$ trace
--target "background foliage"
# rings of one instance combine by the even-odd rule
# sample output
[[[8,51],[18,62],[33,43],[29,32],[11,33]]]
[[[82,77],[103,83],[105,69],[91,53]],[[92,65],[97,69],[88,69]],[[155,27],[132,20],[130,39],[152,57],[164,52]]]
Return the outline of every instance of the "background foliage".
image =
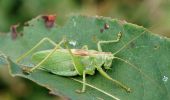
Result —
[[[62,24],[65,20],[64,16],[71,14],[80,13],[90,15],[98,15],[126,20],[129,22],[135,23],[139,25],[143,26],[147,28],[153,32],[158,34],[162,34],[166,36],[170,36],[170,28],[169,30],[170,22],[170,11],[169,13],[170,5],[170,0],[117,0],[66,0],[57,0],[53,1],[41,0],[26,0],[28,1],[22,0],[1,0],[0,3],[0,30],[1,32],[5,32],[9,31],[9,27],[13,24],[21,23],[19,24],[21,24],[40,14],[48,14],[53,13],[57,14],[58,18],[57,24],[58,23]]]

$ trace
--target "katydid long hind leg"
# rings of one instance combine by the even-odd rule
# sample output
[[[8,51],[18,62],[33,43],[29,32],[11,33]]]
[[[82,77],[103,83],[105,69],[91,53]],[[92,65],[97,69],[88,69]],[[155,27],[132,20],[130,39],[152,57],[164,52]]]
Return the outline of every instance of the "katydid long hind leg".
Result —
[[[113,40],[105,41],[98,41],[97,45],[98,51],[102,51],[101,44],[103,44],[114,43],[115,41],[115,43],[119,41],[122,35],[122,33],[120,31],[117,35],[117,39]]]
[[[65,42],[65,39],[63,39],[63,40],[58,43],[60,44],[55,45],[55,47],[45,58],[34,67],[30,69],[31,72],[36,69],[49,58],[59,47],[60,49],[60,45]]]
[[[33,47],[28,51],[20,56],[16,61],[17,63],[21,61],[22,60],[32,52],[37,48],[43,43],[47,41],[52,44],[52,45],[57,46],[60,48],[61,48],[60,45],[65,41],[63,40],[58,44],[57,44],[53,41],[50,39],[46,37],[47,38],[44,38],[41,40]]]
[[[117,85],[124,89],[128,92],[131,92],[131,89],[127,86],[120,82],[112,78],[105,72],[103,70],[101,67],[96,66],[97,70],[99,71],[101,75],[110,80]]]
[[[47,40],[48,41],[54,45],[55,45],[55,47],[44,59],[35,66],[33,68],[29,69],[25,68],[24,69],[23,68],[24,72],[28,73],[31,72],[36,69],[44,62],[55,52],[59,47],[60,49],[60,45],[65,41],[63,39],[60,43],[59,41],[59,44],[57,44],[48,38],[45,38],[43,39],[36,45],[30,50],[24,54],[20,57],[19,57],[17,61],[20,61],[21,60],[29,54],[34,50],[40,46],[43,42]]]

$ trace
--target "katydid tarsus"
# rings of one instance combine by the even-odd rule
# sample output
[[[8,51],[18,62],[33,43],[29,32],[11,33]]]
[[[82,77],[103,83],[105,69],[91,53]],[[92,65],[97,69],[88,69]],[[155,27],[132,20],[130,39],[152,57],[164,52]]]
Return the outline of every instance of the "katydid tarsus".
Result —
[[[130,88],[124,84],[110,77],[102,68],[102,67],[109,70],[112,65],[112,60],[114,59],[118,59],[130,65],[136,69],[137,70],[141,72],[138,68],[126,60],[123,59],[115,56],[115,55],[123,49],[129,44],[133,41],[137,39],[141,35],[145,33],[145,32],[142,33],[138,36],[134,38],[121,48],[117,51],[115,53],[107,52],[103,52],[102,49],[101,44],[115,43],[120,41],[122,34],[120,31],[117,35],[117,39],[106,41],[99,41],[97,44],[98,51],[96,50],[89,50],[87,46],[84,46],[80,49],[69,49],[67,45],[67,41],[66,39],[60,40],[62,41],[57,44],[55,42],[48,38],[44,38],[39,42],[31,49],[18,58],[16,62],[18,63],[19,62],[25,58],[25,57],[31,53],[43,43],[47,41],[53,45],[54,45],[55,48],[53,49],[41,51],[34,53],[32,57],[32,61],[37,65],[33,66],[35,67],[23,69],[27,72],[30,73],[38,68],[42,68],[48,71],[58,75],[65,76],[74,76],[78,75],[83,76],[83,86],[81,92],[85,92],[86,86],[86,74],[93,75],[95,74],[95,70],[97,70],[99,71],[101,75],[110,80],[114,83],[126,90],[127,92],[131,92],[131,88]],[[67,48],[63,48],[62,49],[61,44],[65,44],[65,47]],[[149,77],[143,73],[148,79]]]

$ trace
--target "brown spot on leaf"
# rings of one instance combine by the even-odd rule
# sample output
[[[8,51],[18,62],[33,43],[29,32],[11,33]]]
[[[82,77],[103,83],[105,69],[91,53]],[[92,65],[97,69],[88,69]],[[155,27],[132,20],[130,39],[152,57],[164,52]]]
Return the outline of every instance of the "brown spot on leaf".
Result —
[[[110,25],[109,27],[109,24],[105,23],[104,25],[104,29],[109,29]]]
[[[104,29],[100,29],[100,32],[103,33],[104,31]]]
[[[110,25],[109,27],[109,24],[105,23],[102,29],[100,29],[101,34],[102,33],[106,30],[109,29]]]
[[[11,29],[11,36],[14,41],[16,39],[18,35],[17,28],[19,25],[20,24],[15,24],[17,25],[12,25],[10,29]]]
[[[56,17],[56,15],[45,15],[41,17],[44,19],[45,25],[47,28],[52,28],[54,25]]]

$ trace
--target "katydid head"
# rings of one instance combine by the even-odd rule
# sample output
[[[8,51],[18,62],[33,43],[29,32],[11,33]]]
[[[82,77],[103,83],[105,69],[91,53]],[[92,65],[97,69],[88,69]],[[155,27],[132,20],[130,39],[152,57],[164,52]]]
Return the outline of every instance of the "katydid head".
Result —
[[[96,52],[95,55],[96,60],[97,59],[99,64],[102,64],[105,69],[110,69],[110,68],[112,64],[112,60],[114,59],[114,55],[110,52]]]
[[[103,65],[105,69],[110,69],[111,65],[112,65],[112,61],[114,58],[115,57],[111,54],[108,55],[107,54],[104,61],[104,65]]]

